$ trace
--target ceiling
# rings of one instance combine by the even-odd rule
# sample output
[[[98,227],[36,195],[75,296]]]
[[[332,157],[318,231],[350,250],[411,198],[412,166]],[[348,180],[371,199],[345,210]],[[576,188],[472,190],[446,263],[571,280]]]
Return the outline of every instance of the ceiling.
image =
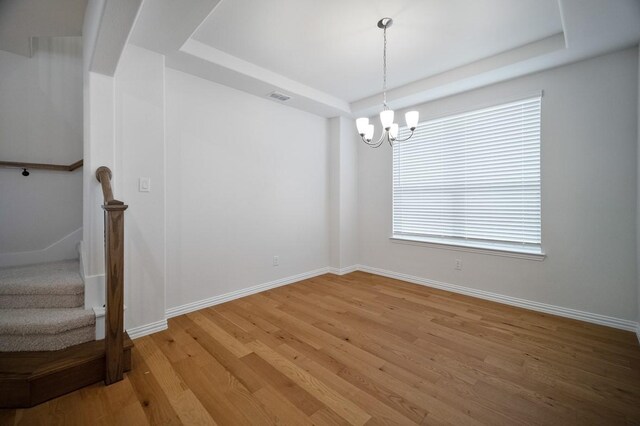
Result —
[[[375,23],[383,16],[393,17],[395,23],[388,31],[388,105],[397,109],[489,84],[576,61],[637,44],[640,37],[640,0],[631,0],[343,0],[146,0],[143,4],[129,42],[165,54],[167,66],[263,97],[276,90],[292,97],[285,104],[327,117],[370,115],[380,109],[382,77],[382,32]]]
[[[375,24],[385,15],[394,18],[394,24],[388,31],[388,86],[392,88],[560,33],[562,26],[557,0],[425,0],[421,1],[339,0],[234,0],[221,2],[193,35],[194,39],[227,53],[350,102],[375,94],[381,90],[383,32]]]

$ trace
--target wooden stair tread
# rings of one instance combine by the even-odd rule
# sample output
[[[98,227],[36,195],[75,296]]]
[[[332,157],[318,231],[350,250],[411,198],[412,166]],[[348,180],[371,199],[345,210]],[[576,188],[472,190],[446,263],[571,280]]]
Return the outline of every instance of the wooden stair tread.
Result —
[[[50,399],[73,391],[105,379],[105,340],[98,340],[84,343],[56,351],[42,352],[10,352],[0,353],[0,408],[21,408],[33,406]],[[125,372],[131,370],[131,351],[134,345],[125,331],[123,341],[123,368]]]
[[[104,357],[105,345],[104,340],[96,340],[84,343],[63,349],[55,351],[19,352],[0,352],[0,380],[5,379],[13,379],[36,378],[40,376],[57,372],[97,358]],[[123,344],[125,350],[131,349],[134,345],[126,332]]]

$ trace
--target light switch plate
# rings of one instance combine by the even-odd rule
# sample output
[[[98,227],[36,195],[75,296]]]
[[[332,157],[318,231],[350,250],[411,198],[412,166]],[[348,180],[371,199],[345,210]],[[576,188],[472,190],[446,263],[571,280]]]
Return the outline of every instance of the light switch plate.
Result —
[[[139,180],[139,192],[150,192],[150,188],[151,184],[150,179],[149,177],[140,177]]]

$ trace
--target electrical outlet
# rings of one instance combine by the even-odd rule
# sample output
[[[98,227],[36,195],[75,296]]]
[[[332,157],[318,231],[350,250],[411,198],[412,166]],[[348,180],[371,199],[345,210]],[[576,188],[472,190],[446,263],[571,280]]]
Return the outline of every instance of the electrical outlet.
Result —
[[[455,259],[455,269],[458,270],[462,270],[462,260],[460,259]]]
[[[279,264],[279,256],[274,256],[273,259],[273,266],[278,266]]]

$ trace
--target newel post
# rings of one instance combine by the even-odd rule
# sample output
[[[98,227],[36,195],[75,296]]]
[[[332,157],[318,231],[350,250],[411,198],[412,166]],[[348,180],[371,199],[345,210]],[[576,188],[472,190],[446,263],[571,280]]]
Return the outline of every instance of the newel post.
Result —
[[[105,267],[106,277],[105,339],[105,357],[106,361],[105,380],[106,385],[122,380],[124,363],[123,341],[124,335],[124,212],[128,206],[124,205],[103,205],[105,220],[105,241],[106,263]]]
[[[124,353],[123,349],[124,331],[124,211],[129,207],[122,202],[113,198],[110,182],[111,172],[107,167],[100,167],[96,173],[97,179],[101,182],[105,198],[105,203],[102,207],[104,211],[105,235],[105,262],[106,290],[105,323],[105,384],[110,384],[122,380],[124,367]]]

